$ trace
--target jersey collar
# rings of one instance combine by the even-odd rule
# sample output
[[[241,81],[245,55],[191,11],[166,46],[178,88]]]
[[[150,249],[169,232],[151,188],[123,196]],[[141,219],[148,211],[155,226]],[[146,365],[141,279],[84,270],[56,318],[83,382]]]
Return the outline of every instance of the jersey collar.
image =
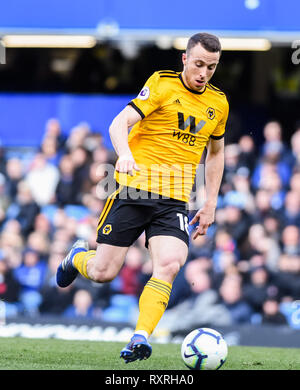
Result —
[[[206,89],[206,84],[204,90],[200,92],[196,91],[192,89],[187,86],[186,85],[183,80],[182,75],[182,73],[180,73],[179,76],[179,78],[185,88],[190,92],[195,94],[200,95],[204,93]]]

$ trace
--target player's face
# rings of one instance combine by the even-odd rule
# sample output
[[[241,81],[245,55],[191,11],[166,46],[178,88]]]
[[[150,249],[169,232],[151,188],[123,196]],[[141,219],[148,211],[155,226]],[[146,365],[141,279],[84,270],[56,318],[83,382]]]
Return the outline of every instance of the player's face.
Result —
[[[188,87],[196,91],[200,92],[205,86],[209,81],[213,75],[216,69],[220,56],[220,52],[210,52],[203,48],[200,43],[192,48],[189,52],[182,55],[182,59],[184,67],[182,75],[184,81]]]

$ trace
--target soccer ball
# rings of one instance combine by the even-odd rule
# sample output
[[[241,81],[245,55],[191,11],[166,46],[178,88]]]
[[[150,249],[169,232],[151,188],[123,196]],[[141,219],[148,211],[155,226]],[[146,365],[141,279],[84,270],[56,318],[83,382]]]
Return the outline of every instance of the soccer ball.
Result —
[[[194,330],[188,334],[182,342],[181,351],[181,355],[185,365],[192,370],[217,370],[223,365],[226,359],[228,351],[227,344],[222,335],[214,329],[206,328],[200,328]]]

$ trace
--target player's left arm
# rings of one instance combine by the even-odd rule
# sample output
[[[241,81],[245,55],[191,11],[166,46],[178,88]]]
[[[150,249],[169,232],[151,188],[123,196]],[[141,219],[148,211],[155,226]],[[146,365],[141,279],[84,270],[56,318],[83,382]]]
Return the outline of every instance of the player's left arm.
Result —
[[[190,224],[192,225],[198,222],[200,222],[196,229],[193,239],[194,239],[200,235],[205,235],[209,226],[215,221],[215,212],[217,204],[218,195],[222,179],[224,168],[224,138],[218,139],[211,138],[207,146],[207,153],[205,163],[206,200],[202,207],[195,215]]]

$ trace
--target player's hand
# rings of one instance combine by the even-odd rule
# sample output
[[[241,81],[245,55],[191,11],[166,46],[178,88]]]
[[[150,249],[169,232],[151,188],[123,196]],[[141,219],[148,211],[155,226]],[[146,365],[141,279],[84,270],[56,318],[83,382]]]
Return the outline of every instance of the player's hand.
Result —
[[[199,222],[198,226],[197,226],[195,234],[193,235],[193,239],[195,239],[200,235],[205,235],[209,226],[213,224],[215,217],[215,207],[210,205],[204,205],[195,215],[189,224],[193,225],[198,222]]]
[[[116,166],[116,170],[121,173],[125,173],[131,175],[129,176],[133,176],[134,174],[134,170],[137,171],[141,170],[140,169],[136,163],[132,155],[121,155],[117,161]]]

